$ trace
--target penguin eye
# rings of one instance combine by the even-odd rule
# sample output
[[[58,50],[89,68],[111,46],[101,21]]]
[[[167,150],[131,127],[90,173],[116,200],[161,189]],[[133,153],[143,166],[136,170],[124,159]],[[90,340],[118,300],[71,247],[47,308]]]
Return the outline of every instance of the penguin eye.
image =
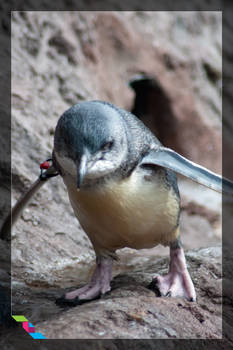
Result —
[[[110,141],[102,145],[101,150],[103,152],[105,152],[109,150],[109,148],[110,150],[113,144],[113,141]]]

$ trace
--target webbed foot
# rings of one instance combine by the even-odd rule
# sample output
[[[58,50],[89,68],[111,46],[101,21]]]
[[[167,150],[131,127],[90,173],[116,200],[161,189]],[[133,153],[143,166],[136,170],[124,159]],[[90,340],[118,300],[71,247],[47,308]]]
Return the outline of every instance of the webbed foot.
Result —
[[[90,282],[86,286],[67,293],[61,297],[56,300],[56,304],[60,306],[75,306],[80,305],[86,302],[97,299],[111,290],[110,284],[112,276],[112,259],[103,257],[97,257],[97,262],[96,267]]]
[[[190,301],[196,301],[196,294],[193,283],[187,268],[186,263],[184,252],[181,246],[177,246],[174,248],[170,246],[170,265],[168,274],[164,276],[156,276],[150,284],[149,288],[156,291],[160,296],[175,297],[179,297],[188,299]]]

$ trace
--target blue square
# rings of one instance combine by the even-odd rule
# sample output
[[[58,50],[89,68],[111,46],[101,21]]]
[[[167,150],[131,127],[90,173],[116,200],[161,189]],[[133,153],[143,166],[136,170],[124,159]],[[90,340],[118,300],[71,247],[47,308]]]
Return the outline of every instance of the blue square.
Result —
[[[37,332],[33,333],[28,333],[30,334],[32,338],[37,339],[47,339],[40,333],[35,333]]]

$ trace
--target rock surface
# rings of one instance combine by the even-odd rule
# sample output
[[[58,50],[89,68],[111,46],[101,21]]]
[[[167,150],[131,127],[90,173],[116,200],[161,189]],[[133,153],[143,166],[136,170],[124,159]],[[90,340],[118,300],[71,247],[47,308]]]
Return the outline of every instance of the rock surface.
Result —
[[[109,101],[129,110],[135,107],[135,93],[126,83],[136,74],[142,73],[152,77],[156,84],[148,93],[142,120],[155,131],[166,145],[175,149],[191,159],[221,173],[221,13],[149,12],[13,12],[12,17],[12,156],[13,204],[38,175],[40,163],[50,156],[53,145],[54,128],[60,115],[73,104],[85,100],[100,99]],[[62,291],[84,283],[88,278],[94,265],[94,254],[90,243],[73,215],[64,186],[60,177],[49,181],[36,195],[12,231],[13,310],[25,314],[48,338],[128,338],[221,338],[221,301],[220,248],[207,248],[221,243],[221,196],[209,190],[180,178],[180,189],[182,197],[181,231],[184,249],[206,248],[188,255],[191,273],[197,286],[199,298],[197,304],[191,304],[185,301],[160,298],[155,298],[153,292],[145,288],[154,272],[165,272],[165,261],[163,256],[168,254],[168,248],[159,247],[149,250],[135,251],[127,248],[119,252],[121,262],[115,266],[114,275],[120,274],[113,280],[113,290],[109,296],[74,309],[63,311],[53,305],[54,297],[60,295]],[[183,320],[187,321],[187,327],[183,328]],[[105,330],[104,324],[111,325]]]
[[[151,259],[135,266],[134,271],[118,275],[112,283],[112,292],[101,300],[66,311],[57,316],[55,320],[49,320],[38,324],[38,329],[49,338],[87,338],[91,339],[106,338],[130,339],[163,338],[221,338],[221,248],[208,248],[195,252],[190,252],[187,256],[190,263],[190,270],[198,292],[198,303],[190,303],[183,300],[168,298],[156,298],[153,292],[145,288],[150,282],[155,271],[164,271],[167,267],[166,259]],[[71,326],[66,328],[67,323]]]
[[[98,300],[93,301],[74,308],[68,308],[62,309],[54,304],[54,299],[60,296],[62,291],[58,289],[32,287],[33,290],[22,288],[15,298],[21,305],[17,307],[15,311],[23,310],[32,323],[36,325],[36,331],[41,332],[46,338],[53,339],[142,339],[187,338],[191,339],[209,338],[220,339],[222,335],[222,313],[221,246],[190,251],[186,254],[190,272],[196,288],[198,297],[197,303],[193,303],[177,298],[156,297],[154,292],[147,288],[153,276],[167,272],[167,259],[159,257],[150,257],[134,261],[133,265],[129,271],[117,275],[112,282],[112,292]],[[30,301],[32,291],[34,298]]]

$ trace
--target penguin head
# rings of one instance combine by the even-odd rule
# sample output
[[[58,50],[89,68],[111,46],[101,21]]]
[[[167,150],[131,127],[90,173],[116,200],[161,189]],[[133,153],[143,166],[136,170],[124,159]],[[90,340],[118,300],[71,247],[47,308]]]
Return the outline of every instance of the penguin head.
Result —
[[[54,155],[56,160],[62,173],[67,173],[77,179],[77,187],[80,188],[83,184],[88,183],[112,174],[122,166],[127,158],[128,148],[127,137],[124,120],[117,109],[113,105],[100,101],[90,101],[88,102],[82,102],[72,107],[65,112],[59,120],[55,131],[54,144]]]

